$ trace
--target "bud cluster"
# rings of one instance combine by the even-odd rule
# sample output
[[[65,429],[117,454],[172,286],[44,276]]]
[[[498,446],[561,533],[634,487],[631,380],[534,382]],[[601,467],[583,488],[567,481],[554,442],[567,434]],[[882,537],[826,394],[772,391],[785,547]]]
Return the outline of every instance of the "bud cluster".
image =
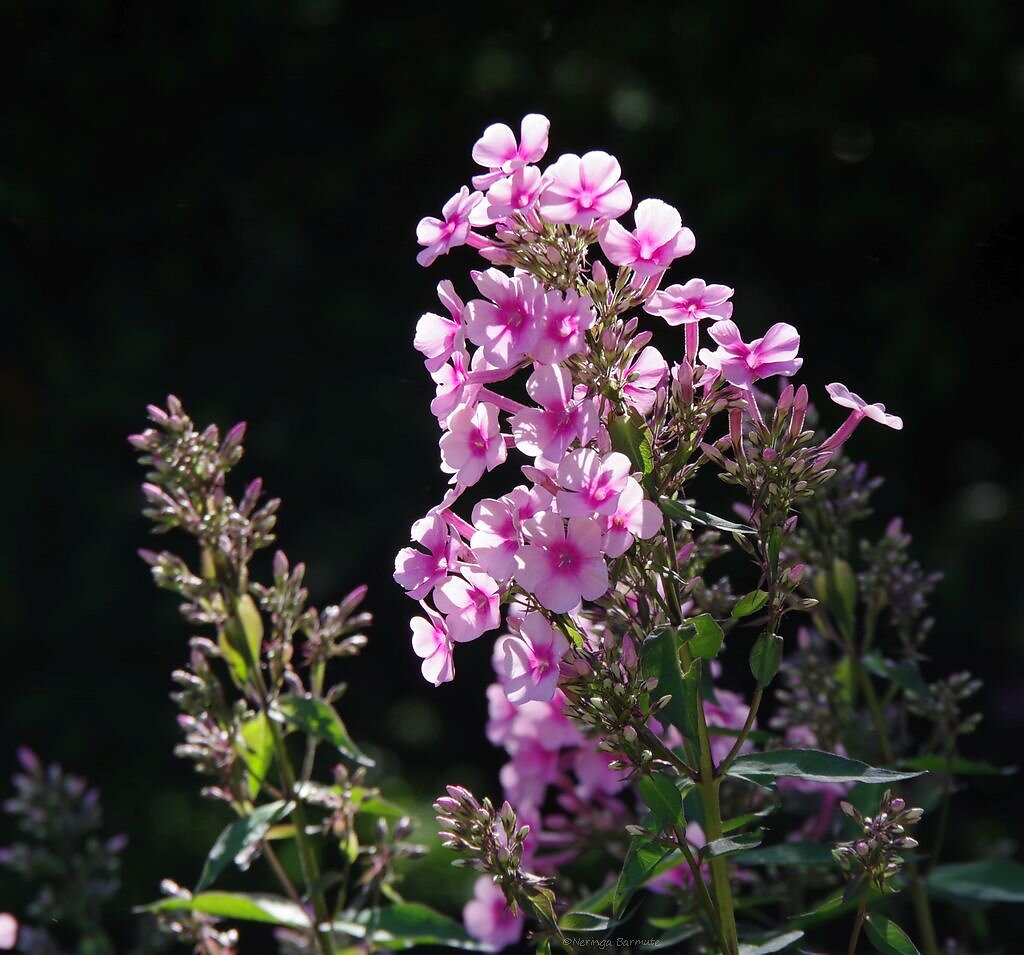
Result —
[[[837,844],[832,852],[834,858],[848,876],[852,885],[869,884],[881,892],[901,869],[904,860],[899,852],[916,848],[918,841],[907,834],[907,827],[918,823],[924,814],[921,808],[909,808],[902,797],[893,796],[890,790],[883,794],[878,813],[867,818],[849,803],[844,801],[840,803],[841,810],[863,831],[857,839]]]

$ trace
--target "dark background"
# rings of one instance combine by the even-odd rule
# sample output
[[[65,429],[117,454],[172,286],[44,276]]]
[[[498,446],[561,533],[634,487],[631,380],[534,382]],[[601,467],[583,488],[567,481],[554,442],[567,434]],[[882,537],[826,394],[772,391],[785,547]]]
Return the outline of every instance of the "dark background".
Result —
[[[983,728],[966,744],[970,755],[1003,763],[1017,760],[1024,719],[1024,592],[1017,544],[1022,530],[1021,373],[1024,284],[1024,46],[1020,11],[1012,1],[862,5],[709,3],[620,8],[538,3],[371,15],[342,0],[149,4],[108,0],[59,4],[1,2],[0,129],[0,404],[4,519],[0,550],[0,778],[22,742],[102,787],[110,829],[128,832],[125,902],[153,899],[162,874],[191,884],[224,814],[198,797],[190,770],[171,756],[177,736],[168,673],[185,658],[186,630],[169,595],[155,593],[135,548],[152,545],[140,513],[139,470],[123,437],[144,425],[144,406],[174,391],[199,422],[250,422],[246,476],[261,474],[284,501],[279,540],[293,558],[307,560],[314,599],[323,603],[366,581],[377,622],[364,660],[351,664],[344,713],[356,738],[371,739],[399,791],[421,801],[455,779],[493,791],[499,758],[483,738],[487,641],[462,650],[458,682],[435,691],[424,685],[407,638],[411,605],[390,579],[394,552],[442,490],[428,378],[410,344],[416,317],[437,307],[433,285],[448,276],[468,295],[466,249],[423,271],[415,263],[414,227],[476,172],[468,151],[486,124],[540,110],[553,120],[549,157],[604,147],[619,157],[636,199],[656,195],[679,207],[698,239],[697,251],[671,273],[735,285],[737,322],[751,335],[783,319],[801,328],[804,380],[818,397],[836,379],[905,417],[902,434],[865,426],[853,445],[888,480],[878,499],[880,516],[903,514],[922,563],[947,575],[935,598],[934,676],[965,667],[986,678]],[[997,778],[956,799],[951,859],[1020,838],[1020,822],[996,814],[1014,782]],[[18,898],[18,888],[0,880],[0,899]]]

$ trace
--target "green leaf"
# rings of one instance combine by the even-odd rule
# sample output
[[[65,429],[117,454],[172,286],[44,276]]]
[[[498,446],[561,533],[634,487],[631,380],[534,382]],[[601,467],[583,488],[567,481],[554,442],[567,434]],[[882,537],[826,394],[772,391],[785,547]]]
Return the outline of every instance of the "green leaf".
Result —
[[[797,930],[772,937],[759,942],[744,942],[739,945],[739,955],[772,955],[772,953],[780,952],[789,947],[804,936],[804,932]]]
[[[723,834],[727,834],[750,824],[751,823],[764,818],[774,813],[778,807],[773,804],[767,808],[758,812],[750,813],[722,821],[722,830]]]
[[[864,924],[866,933],[869,940],[882,955],[920,955],[919,951],[903,930],[893,922],[876,913],[872,913],[867,916]]]
[[[308,929],[311,923],[304,910],[287,898],[263,894],[234,893],[215,891],[199,893],[190,899],[176,898],[167,898],[143,907],[141,911],[160,912],[189,911],[225,918],[273,924],[299,929]]]
[[[747,535],[756,535],[756,530],[748,525],[730,521],[696,508],[684,501],[675,500],[665,497],[659,499],[659,505],[662,511],[671,518],[679,521],[689,529],[695,524],[726,532]]]
[[[1001,859],[992,859],[959,864],[940,865],[934,868],[927,878],[927,886],[931,893],[956,900],[979,902],[1024,903],[1024,865],[1011,860]]]
[[[902,761],[906,768],[932,772],[956,775],[1009,776],[1015,774],[1019,769],[1015,766],[998,767],[988,763],[973,761],[956,757],[950,758],[939,755],[906,758]]]
[[[576,912],[585,912],[589,914],[601,913],[611,905],[616,887],[616,882],[606,885],[578,903],[570,910]]]
[[[685,623],[686,630],[683,631],[683,639],[688,643],[693,655],[701,659],[711,660],[715,658],[721,648],[724,638],[723,630],[710,614],[705,613],[689,619]],[[693,628],[694,636],[688,636],[689,628]]]
[[[683,823],[682,816],[682,798],[679,791],[671,780],[662,774],[656,774],[652,776],[642,776],[636,782],[636,787],[642,799],[653,811],[662,825],[667,826]]]
[[[399,903],[391,905],[366,909],[350,915],[343,914],[341,918],[332,923],[333,931],[359,938],[367,938],[378,948],[391,950],[408,949],[423,945],[436,945],[475,951],[488,951],[489,947],[474,940],[459,924],[448,917],[424,905],[416,903]]]
[[[670,853],[654,841],[641,836],[634,836],[631,841],[621,872],[616,883],[612,907],[613,915],[617,918],[621,916],[633,895],[642,886],[655,874],[658,866]]]
[[[650,474],[653,469],[653,455],[650,437],[645,428],[642,429],[627,417],[615,415],[609,419],[608,427],[613,449],[628,456],[634,470],[641,471],[644,476]]]
[[[674,629],[666,626],[657,628],[645,639],[641,649],[641,670],[645,677],[657,677],[658,683],[654,692],[657,699],[669,693],[672,699],[660,713],[670,722],[689,740],[697,740],[696,708],[697,704],[697,668],[692,666],[684,677],[679,660],[679,637]]]
[[[752,615],[764,607],[768,600],[768,592],[757,589],[740,598],[731,611],[731,616],[737,619]]]
[[[897,662],[884,658],[880,652],[875,650],[861,658],[862,666],[871,673],[881,678],[885,679],[923,699],[927,699],[931,695],[928,686],[916,663],[908,661]]]
[[[242,744],[238,748],[241,757],[246,766],[250,799],[255,799],[261,788],[274,758],[273,739],[270,725],[265,713],[261,712],[242,724],[240,733]]]
[[[778,570],[779,557],[782,541],[782,532],[780,527],[776,526],[772,530],[767,543],[767,553],[769,564],[769,568],[773,578],[777,576]]]
[[[766,631],[759,636],[753,645],[750,656],[750,669],[760,686],[767,687],[772,681],[780,668],[783,652],[783,637]]]
[[[790,866],[831,866],[833,862],[830,845],[818,843],[780,843],[775,845],[757,848],[743,854],[734,861],[745,866],[771,865]]]
[[[198,893],[209,887],[228,864],[263,839],[273,824],[286,817],[294,806],[293,802],[277,801],[259,807],[247,816],[237,819],[223,830],[210,850],[196,888]]]
[[[563,931],[582,932],[598,932],[607,931],[614,923],[606,916],[584,911],[572,911],[564,914],[559,921],[559,926]]]
[[[791,777],[822,782],[848,782],[887,783],[919,776],[921,772],[911,771],[898,771],[872,767],[858,760],[812,749],[784,749],[738,756],[727,773],[759,783],[779,777]]]
[[[700,849],[699,854],[701,861],[722,856],[729,855],[752,849],[760,844],[763,838],[763,830],[751,833],[745,833],[733,836],[727,836],[711,841]]]
[[[373,760],[363,754],[351,739],[343,723],[334,708],[324,700],[306,696],[290,695],[279,698],[275,705],[275,712],[295,726],[318,739],[330,743],[350,759],[362,765],[370,767],[374,765]]]

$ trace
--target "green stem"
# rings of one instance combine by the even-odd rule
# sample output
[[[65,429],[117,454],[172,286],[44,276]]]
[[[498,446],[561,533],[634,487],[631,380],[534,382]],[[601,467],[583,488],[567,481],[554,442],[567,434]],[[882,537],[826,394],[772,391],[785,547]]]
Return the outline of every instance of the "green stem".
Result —
[[[709,737],[702,700],[699,700],[697,709],[700,756],[700,777],[699,790],[704,813],[705,833],[708,843],[723,837],[719,792],[721,779],[715,777]],[[726,858],[721,856],[710,859],[712,879],[725,944],[723,955],[737,955],[739,947],[732,894],[729,878],[729,868]]]
[[[866,913],[866,905],[867,897],[863,894],[859,904],[856,916],[847,951],[847,955],[855,955],[859,938]]]
[[[709,894],[698,863],[694,857],[684,832],[677,822],[672,827],[677,844],[685,859],[694,879],[700,901],[710,921],[712,930],[719,946],[723,952],[728,952],[728,946],[723,934],[719,915]]]
[[[725,775],[729,767],[738,755],[742,746],[751,730],[763,698],[763,687],[759,684],[754,693],[745,723],[726,757],[719,765],[716,770],[716,774],[720,777]]]

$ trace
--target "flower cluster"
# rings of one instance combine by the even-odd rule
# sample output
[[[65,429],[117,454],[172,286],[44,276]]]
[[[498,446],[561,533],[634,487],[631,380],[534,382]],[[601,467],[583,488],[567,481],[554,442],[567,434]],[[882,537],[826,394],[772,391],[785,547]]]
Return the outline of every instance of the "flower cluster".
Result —
[[[924,814],[922,809],[908,807],[905,799],[886,791],[882,798],[878,812],[873,816],[866,817],[848,802],[840,803],[843,812],[862,830],[856,839],[838,844],[833,850],[833,856],[848,874],[853,884],[865,881],[882,891],[900,870],[904,861],[899,852],[916,848],[919,842],[907,834],[907,827],[919,822]]]
[[[663,529],[659,498],[674,496],[702,465],[712,460],[744,484],[789,489],[786,497],[756,502],[753,522],[772,518],[829,476],[827,465],[863,417],[901,428],[900,420],[835,383],[828,394],[851,414],[833,435],[812,449],[802,426],[808,391],[786,388],[767,427],[755,383],[798,371],[799,333],[782,322],[746,342],[733,318],[732,288],[698,279],[661,287],[669,266],[693,251],[696,240],[676,209],[657,198],[637,203],[631,229],[619,221],[634,204],[617,159],[602,151],[563,155],[543,169],[550,125],[543,115],[525,116],[519,138],[503,123],[489,126],[471,152],[485,169],[445,204],[442,218],[424,218],[417,230],[423,266],[463,244],[475,248],[490,266],[469,274],[477,296],[464,301],[449,280],[439,283],[438,294],[447,316],[428,312],[418,322],[414,343],[438,389],[431,408],[441,427],[441,466],[453,485],[440,503],[412,527],[413,542],[396,559],[395,578],[424,609],[412,624],[414,647],[428,681],[438,684],[455,678],[454,647],[501,627],[500,605],[518,599],[527,611],[512,620],[501,657],[513,701],[552,699],[556,665],[569,647],[559,620],[584,604],[610,599],[643,549]],[[516,452],[526,483],[475,502],[467,519],[455,509],[467,491]],[[672,366],[628,312],[640,309],[684,330],[683,346]],[[713,415],[723,412],[730,418],[724,441],[734,460],[704,442]],[[500,383],[520,384],[525,376],[525,396],[517,397],[495,389]],[[700,347],[702,321],[715,348]],[[591,257],[595,244],[609,264]]]

